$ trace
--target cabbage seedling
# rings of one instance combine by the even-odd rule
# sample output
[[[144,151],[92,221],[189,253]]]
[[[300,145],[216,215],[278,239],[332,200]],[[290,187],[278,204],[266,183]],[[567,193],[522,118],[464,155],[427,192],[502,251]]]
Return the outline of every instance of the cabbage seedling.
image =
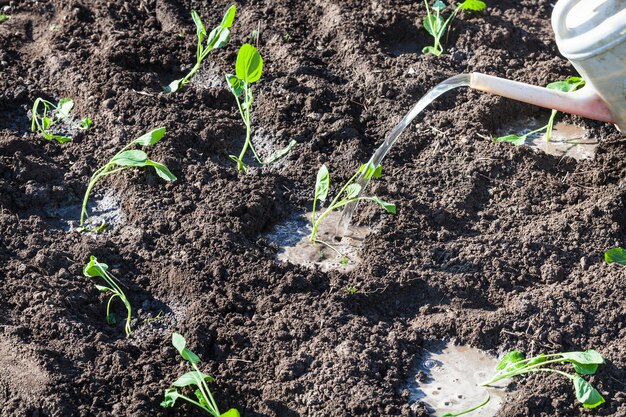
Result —
[[[542,372],[555,373],[563,376],[572,381],[577,400],[586,408],[595,408],[604,403],[605,399],[601,395],[582,375],[594,375],[599,365],[604,364],[604,359],[596,350],[587,350],[583,352],[570,352],[551,354],[542,354],[526,359],[522,352],[514,350],[505,355],[496,368],[496,373],[492,379],[479,385],[486,386],[491,385],[501,380],[532,372]],[[549,364],[571,364],[575,372],[571,374],[547,366]]]
[[[219,410],[215,401],[206,383],[216,381],[212,376],[202,373],[198,368],[196,364],[200,362],[199,358],[196,354],[186,347],[186,342],[184,338],[181,334],[174,332],[172,335],[172,343],[184,360],[188,361],[193,370],[185,373],[172,383],[172,387],[165,390],[165,397],[160,405],[164,408],[174,408],[177,398],[186,401],[198,407],[214,417],[239,417],[240,415],[236,409],[231,409],[222,414]],[[178,388],[186,388],[184,387],[197,388],[194,390],[195,400],[179,392]]]
[[[130,323],[132,311],[131,306],[125,294],[118,283],[120,282],[112,274],[108,272],[108,265],[104,263],[99,262],[95,256],[90,256],[90,261],[83,267],[83,274],[87,277],[93,278],[98,277],[102,278],[106,283],[106,285],[96,285],[96,288],[103,293],[109,293],[113,294],[109,298],[106,309],[106,319],[107,323],[112,325],[116,323],[116,319],[114,313],[111,312],[111,303],[117,296],[124,304],[127,311],[125,330],[127,337],[131,335],[131,330]]]
[[[34,103],[32,110],[32,116],[31,131],[34,132],[38,131],[46,140],[55,140],[60,143],[66,143],[72,140],[71,136],[59,135],[50,133],[51,128],[63,121],[67,122],[71,126],[83,130],[89,129],[93,121],[89,118],[84,118],[77,122],[72,118],[70,114],[74,106],[74,101],[70,98],[61,98],[57,104],[48,101],[41,98],[37,98]]]
[[[519,146],[524,144],[529,136],[545,131],[546,142],[550,142],[554,121],[558,111],[553,109],[550,117],[546,125],[522,135],[511,134],[493,139],[496,142],[509,142],[516,146]],[[580,77],[570,77],[565,80],[549,83],[545,88],[566,92],[571,92],[577,90],[585,85],[585,81]]]
[[[232,155],[228,156],[237,163],[237,169],[241,171],[247,172],[248,166],[242,161],[249,147],[257,161],[261,164],[270,164],[288,153],[297,142],[293,139],[285,148],[277,150],[273,155],[264,160],[260,158],[251,141],[251,126],[250,113],[253,100],[253,94],[251,88],[251,84],[255,83],[261,78],[263,66],[263,60],[257,49],[252,44],[244,44],[239,50],[236,61],[236,70],[235,74],[226,74],[226,80],[231,91],[235,98],[240,115],[246,128],[246,136],[244,144],[239,156]]]
[[[441,12],[446,8],[446,4],[442,0],[437,0],[429,7],[427,0],[424,0],[426,7],[427,14],[423,21],[423,25],[426,31],[433,37],[434,41],[433,46],[427,46],[422,49],[422,53],[431,53],[439,57],[444,51],[441,40],[451,22],[456,16],[460,10],[480,11],[485,9],[486,5],[483,1],[477,0],[466,0],[456,6],[456,7],[446,20],[441,16]]]
[[[83,201],[80,220],[80,226],[82,226],[87,218],[87,205],[90,194],[96,184],[102,179],[109,175],[117,173],[121,171],[135,167],[141,167],[150,166],[154,168],[158,176],[167,181],[173,181],[177,179],[169,170],[166,166],[158,162],[150,160],[144,151],[129,148],[137,145],[142,146],[152,146],[161,140],[165,134],[166,129],[162,127],[145,134],[131,142],[114,155],[109,162],[94,172],[89,181]]]
[[[0,13],[0,23],[4,22],[5,21],[10,19],[10,16],[4,13]]]
[[[621,265],[626,265],[626,250],[617,246],[616,248],[612,248],[606,251],[604,255],[605,261],[608,265],[614,263]]]
[[[232,4],[226,12],[220,24],[207,34],[205,27],[198,13],[193,9],[191,13],[196,28],[197,40],[196,59],[196,63],[185,77],[171,82],[168,86],[164,87],[165,92],[172,93],[177,91],[188,84],[193,76],[200,68],[203,61],[212,50],[220,48],[227,44],[230,38],[230,29],[234,20],[236,12],[236,5]],[[206,38],[206,44],[203,43]]]
[[[316,214],[318,203],[324,202],[328,195],[330,187],[330,175],[327,166],[323,164],[317,173],[311,219],[312,231],[309,237],[310,241],[314,243],[320,243],[330,248],[342,257],[342,263],[347,263],[347,258],[328,243],[317,238],[320,226],[323,221],[332,211],[340,208],[352,202],[366,200],[375,202],[389,213],[396,214],[396,205],[386,202],[377,196],[366,196],[358,197],[362,187],[354,181],[363,173],[366,180],[373,178],[379,179],[382,175],[382,165],[375,166],[370,163],[367,164],[362,164],[357,171],[343,186],[325,210],[318,217]]]

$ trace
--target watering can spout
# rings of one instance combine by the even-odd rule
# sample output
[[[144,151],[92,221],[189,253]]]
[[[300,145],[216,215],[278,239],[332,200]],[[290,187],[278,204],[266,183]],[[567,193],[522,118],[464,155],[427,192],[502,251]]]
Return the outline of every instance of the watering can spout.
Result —
[[[615,124],[622,133],[626,133],[626,0],[559,0],[555,6],[552,15],[552,26],[554,30],[556,43],[562,55],[566,57],[586,82],[585,87],[578,91],[565,93],[477,73],[471,75],[471,87],[476,89],[532,104]]]
[[[608,106],[592,87],[588,85],[574,92],[564,92],[536,86],[479,73],[471,73],[470,87],[477,90],[509,98],[515,100],[588,118],[605,122],[617,123]]]

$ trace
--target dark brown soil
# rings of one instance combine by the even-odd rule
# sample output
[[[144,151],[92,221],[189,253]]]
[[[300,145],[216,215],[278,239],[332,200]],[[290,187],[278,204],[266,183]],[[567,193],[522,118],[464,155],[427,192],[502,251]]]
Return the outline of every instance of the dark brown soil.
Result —
[[[167,412],[159,407],[163,391],[185,368],[169,341],[172,331],[180,331],[203,360],[203,369],[219,378],[212,386],[220,408],[237,407],[244,416],[412,416],[404,389],[424,343],[446,339],[500,353],[515,347],[529,353],[597,348],[608,360],[592,380],[608,401],[591,415],[626,416],[625,270],[604,264],[601,253],[610,246],[626,243],[626,149],[614,127],[565,115],[601,142],[595,160],[578,163],[491,141],[488,137],[523,116],[544,117],[548,111],[461,89],[440,99],[402,137],[385,162],[386,176],[373,187],[378,195],[397,204],[398,214],[392,217],[373,207],[362,207],[356,222],[376,226],[361,254],[363,262],[351,272],[323,272],[274,261],[276,249],[263,236],[292,213],[309,211],[316,170],[326,162],[336,185],[366,161],[395,122],[433,85],[457,73],[479,71],[540,85],[573,74],[573,68],[558,53],[549,23],[553,0],[490,0],[486,15],[460,15],[446,40],[447,52],[439,58],[419,53],[429,40],[420,23],[425,7],[417,1],[291,0],[241,2],[229,46],[212,54],[196,81],[180,95],[161,94],[160,87],[182,76],[194,59],[195,41],[189,10],[195,7],[210,27],[220,20],[228,1],[23,0],[9,2],[11,19],[0,27],[0,416],[168,416],[199,415],[183,406]],[[98,235],[68,232],[59,226],[59,210],[80,203],[89,175],[130,139],[158,126],[167,126],[167,138],[150,151],[152,158],[166,163],[179,179],[167,185],[149,170],[130,171],[100,184],[96,200],[107,187],[117,196],[125,221]],[[238,151],[244,131],[232,98],[221,81],[233,67],[237,49],[257,27],[262,33],[258,47],[265,59],[264,77],[255,87],[254,125],[268,149],[299,141],[289,156],[275,165],[239,175],[227,155]],[[523,378],[499,416],[579,416],[591,414],[577,405],[568,381],[553,375]],[[74,97],[77,115],[93,117],[94,128],[66,145],[46,142],[30,132],[29,108],[38,96],[54,99]],[[105,300],[80,270],[91,254],[108,264],[124,284],[134,309],[133,337],[125,339],[122,325],[110,326],[104,320]],[[349,285],[359,290],[355,295],[343,290]]]

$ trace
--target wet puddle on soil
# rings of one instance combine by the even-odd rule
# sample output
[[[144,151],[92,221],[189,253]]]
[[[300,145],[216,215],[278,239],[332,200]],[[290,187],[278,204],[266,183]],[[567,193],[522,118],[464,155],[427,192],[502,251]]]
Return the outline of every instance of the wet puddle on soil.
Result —
[[[312,244],[309,239],[312,228],[310,222],[310,213],[293,216],[275,226],[273,230],[265,236],[271,242],[278,247],[277,260],[313,268],[318,268],[325,272],[335,269],[347,272],[353,269],[360,260],[359,253],[366,237],[370,232],[370,228],[364,227],[350,226],[345,236],[338,241],[335,237],[336,226],[342,212],[331,212],[319,228],[318,238],[329,243],[339,252],[346,256],[349,261],[345,265],[341,263],[341,257],[330,248],[321,244]]]
[[[103,195],[93,196],[89,199],[88,208],[89,217],[87,223],[92,227],[97,227],[104,222],[109,226],[117,226],[125,223],[125,215],[121,209],[121,201],[113,192],[107,191]],[[56,208],[49,208],[44,211],[45,217],[45,221],[53,228],[69,232],[78,228],[82,206],[82,204],[69,205]]]
[[[497,359],[478,349],[467,346],[457,346],[450,344],[439,344],[425,350],[420,358],[415,379],[409,382],[407,388],[409,392],[409,399],[412,408],[416,408],[418,403],[423,403],[431,416],[440,416],[447,412],[452,413],[458,412],[479,405],[490,395],[489,402],[474,412],[468,413],[468,417],[473,416],[490,417],[495,415],[505,400],[506,396],[504,389],[506,381],[497,387],[479,387],[478,384],[487,380],[492,376],[498,363]]]
[[[579,126],[568,124],[563,122],[559,122],[554,124],[550,142],[546,142],[544,132],[531,135],[526,139],[525,145],[538,150],[542,151],[547,154],[560,157],[567,156],[579,161],[593,159],[598,145],[598,141],[592,138],[585,137],[585,129]],[[530,119],[517,121],[504,130],[499,133],[502,136],[513,133],[517,135],[523,135],[536,129],[540,128],[546,124],[539,119]]]

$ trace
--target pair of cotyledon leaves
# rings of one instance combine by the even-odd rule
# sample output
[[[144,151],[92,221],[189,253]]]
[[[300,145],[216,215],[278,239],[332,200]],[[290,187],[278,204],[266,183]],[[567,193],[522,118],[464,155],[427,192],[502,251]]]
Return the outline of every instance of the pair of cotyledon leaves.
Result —
[[[326,165],[322,165],[318,171],[316,179],[314,200],[325,201],[328,195],[330,184],[330,175]],[[358,172],[363,174],[363,177],[368,180],[372,178],[380,178],[382,175],[382,166],[380,165],[374,166],[368,163],[360,165]],[[358,197],[361,191],[361,184],[354,183],[345,188],[343,200],[349,200]],[[394,214],[396,213],[396,204],[388,203],[376,196],[369,197],[388,212]]]
[[[168,181],[174,181],[176,178],[165,165],[149,159],[146,153],[141,150],[128,150],[120,153],[113,158],[110,162],[119,166],[126,167],[139,167],[150,166],[154,168],[158,176]],[[165,134],[166,130],[163,126],[145,134],[133,141],[133,143],[142,146],[150,146],[155,144],[161,140]]]

